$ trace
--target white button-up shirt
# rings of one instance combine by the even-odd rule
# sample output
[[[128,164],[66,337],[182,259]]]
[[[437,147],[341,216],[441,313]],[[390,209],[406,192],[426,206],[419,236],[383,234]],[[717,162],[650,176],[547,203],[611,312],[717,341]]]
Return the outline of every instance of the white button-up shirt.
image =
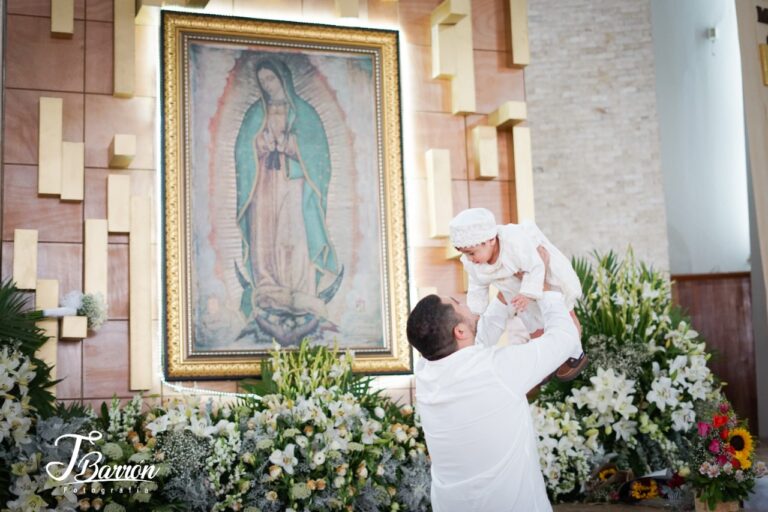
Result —
[[[420,416],[432,462],[432,507],[435,512],[530,512],[551,511],[540,466],[535,433],[526,393],[559,367],[578,345],[578,334],[564,304],[562,294],[555,292],[545,292],[539,302],[544,318],[545,334],[523,345],[494,346],[506,326],[507,308],[495,299],[479,321],[475,345],[461,349],[443,359],[435,361],[420,360],[416,369],[416,407]]]

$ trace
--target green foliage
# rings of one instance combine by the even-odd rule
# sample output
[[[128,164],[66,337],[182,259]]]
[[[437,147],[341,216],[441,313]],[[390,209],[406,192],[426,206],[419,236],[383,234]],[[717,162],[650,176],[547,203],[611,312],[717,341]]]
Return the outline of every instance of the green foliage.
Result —
[[[0,283],[0,347],[16,345],[22,353],[30,359],[36,370],[36,374],[33,380],[28,384],[30,404],[42,418],[50,417],[54,412],[54,397],[49,388],[56,383],[51,377],[51,367],[36,357],[36,352],[48,341],[42,329],[36,326],[36,322],[40,319],[39,315],[29,310],[26,296],[16,288],[14,284],[10,279]]]
[[[6,396],[0,396],[0,406],[6,405],[5,401],[21,401],[24,394],[24,400],[28,399],[30,408],[43,417],[48,417],[54,413],[53,402],[54,398],[49,388],[55,383],[51,378],[51,368],[36,357],[36,353],[47,340],[42,331],[34,324],[39,317],[27,312],[27,297],[19,291],[10,279],[0,283],[0,347],[9,351],[20,351],[35,368],[34,377],[26,384],[27,390],[22,391],[18,386],[8,390]],[[10,497],[9,491],[11,479],[10,466],[3,463],[0,467],[0,503],[5,503]],[[0,446],[0,453],[5,452],[7,446]],[[0,367],[0,371],[7,372],[8,368]]]
[[[671,299],[670,284],[667,278],[652,267],[642,262],[637,263],[630,248],[622,262],[612,250],[604,255],[593,253],[597,264],[594,268],[587,259],[575,259],[573,265],[582,283],[583,297],[576,306],[575,311],[582,324],[584,339],[597,334],[614,337],[619,343],[645,342],[662,336],[671,321],[670,314],[673,309]]]
[[[314,390],[320,387],[328,389],[335,385],[343,393],[349,392],[364,406],[377,400],[381,391],[372,389],[373,376],[355,374],[352,370],[352,357],[350,353],[340,354],[338,347],[330,348],[323,346],[310,346],[310,341],[305,338],[297,350],[286,350],[275,347],[268,358],[261,362],[261,380],[243,380],[240,387],[247,392],[261,396],[272,394],[280,394],[292,399],[302,396],[308,396]]]

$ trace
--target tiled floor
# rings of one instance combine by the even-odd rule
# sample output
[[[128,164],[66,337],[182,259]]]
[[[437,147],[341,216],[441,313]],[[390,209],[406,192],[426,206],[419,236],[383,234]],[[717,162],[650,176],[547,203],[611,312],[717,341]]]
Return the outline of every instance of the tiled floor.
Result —
[[[645,505],[589,504],[567,504],[557,505],[553,507],[555,512],[605,511],[616,512],[658,512],[665,509],[664,502],[659,500]],[[745,502],[743,510],[750,511],[768,512],[768,476],[757,482],[755,492],[750,499]],[[763,439],[757,451],[757,459],[768,463],[768,439]]]

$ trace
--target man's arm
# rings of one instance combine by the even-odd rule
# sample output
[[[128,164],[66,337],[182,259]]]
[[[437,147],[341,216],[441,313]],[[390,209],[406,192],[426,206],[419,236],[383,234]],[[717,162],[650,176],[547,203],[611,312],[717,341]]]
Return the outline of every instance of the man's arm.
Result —
[[[544,334],[524,345],[514,345],[498,348],[494,354],[494,371],[503,384],[514,393],[525,394],[558,368],[578,348],[579,336],[574,324],[565,307],[562,294],[558,292],[547,291],[539,301],[544,321]]]

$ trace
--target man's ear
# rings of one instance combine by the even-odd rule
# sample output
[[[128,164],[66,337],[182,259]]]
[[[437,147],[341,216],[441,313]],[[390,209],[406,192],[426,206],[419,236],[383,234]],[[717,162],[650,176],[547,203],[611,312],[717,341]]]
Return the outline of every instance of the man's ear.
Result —
[[[453,329],[453,333],[454,337],[457,341],[460,340],[466,339],[471,333],[468,327],[464,322],[459,322]]]

